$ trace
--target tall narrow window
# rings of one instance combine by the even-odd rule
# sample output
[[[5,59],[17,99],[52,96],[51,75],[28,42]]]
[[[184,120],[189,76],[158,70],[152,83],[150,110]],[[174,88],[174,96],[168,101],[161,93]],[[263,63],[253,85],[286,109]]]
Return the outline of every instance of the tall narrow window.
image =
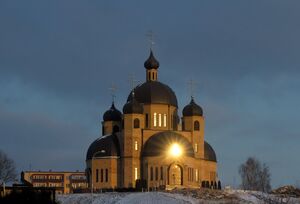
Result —
[[[157,126],[157,113],[155,111],[153,121],[154,128],[155,127]]]
[[[148,80],[151,80],[151,72],[148,72]]]
[[[159,126],[160,128],[162,124],[162,120],[161,116],[163,115],[159,114],[159,119],[158,124],[159,122]]]
[[[154,79],[154,77],[155,73],[153,71],[152,76],[153,81]]]
[[[105,172],[105,181],[108,182],[108,169],[106,169]]]
[[[134,176],[135,174],[135,180],[139,179],[138,178],[138,171],[137,167],[135,167],[135,171]]]
[[[100,170],[96,169],[96,182],[99,182],[99,171]]]
[[[150,180],[153,181],[153,167],[151,167],[150,170]]]
[[[148,127],[148,123],[149,121],[148,114],[146,114],[145,119],[145,125],[147,129]]]
[[[194,129],[195,131],[199,131],[200,130],[200,126],[199,121],[195,121],[194,124]]]
[[[173,128],[173,115],[171,113],[171,128]]]
[[[196,142],[194,145],[195,152],[197,153],[198,151],[198,144]]]
[[[163,122],[163,126],[166,127],[167,125],[167,116],[168,115],[164,114]]]
[[[138,142],[136,140],[134,143],[134,149],[137,150],[138,150]]]
[[[103,182],[103,169],[101,169],[101,182]]]
[[[163,167],[161,165],[160,171],[161,169],[160,175],[160,179],[163,180]]]
[[[158,178],[158,167],[156,167],[155,170],[155,179],[157,182]]]
[[[140,122],[138,118],[135,118],[134,121],[134,128],[140,128]]]
[[[195,181],[198,182],[198,169],[195,169]]]

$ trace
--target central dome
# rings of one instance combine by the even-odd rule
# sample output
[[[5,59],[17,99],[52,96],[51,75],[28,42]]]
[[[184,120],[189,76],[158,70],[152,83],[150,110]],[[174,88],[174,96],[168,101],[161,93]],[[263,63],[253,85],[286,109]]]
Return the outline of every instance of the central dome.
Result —
[[[140,103],[149,104],[164,104],[171,105],[177,107],[178,107],[177,103],[177,99],[175,94],[172,89],[168,86],[160,82],[156,81],[148,81],[136,87],[134,90],[135,99]],[[131,101],[132,97],[132,92],[131,92],[128,97],[127,101]]]

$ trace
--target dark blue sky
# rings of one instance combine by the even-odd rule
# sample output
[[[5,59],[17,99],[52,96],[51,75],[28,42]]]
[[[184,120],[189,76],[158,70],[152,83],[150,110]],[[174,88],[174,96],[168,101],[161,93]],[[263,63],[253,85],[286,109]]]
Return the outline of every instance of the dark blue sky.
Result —
[[[254,156],[269,165],[272,175],[272,183],[274,187],[285,184],[300,184],[300,125],[299,67],[300,63],[300,2],[296,0],[284,1],[280,0],[218,1],[77,1],[25,1],[1,0],[0,5],[0,135],[1,139],[0,148],[15,160],[19,171],[31,168],[37,170],[85,170],[85,154],[90,143],[100,135],[102,115],[110,106],[111,100],[109,88],[113,82],[118,86],[116,105],[121,110],[130,89],[129,77],[133,74],[142,82],[146,79],[143,63],[149,54],[149,44],[145,35],[151,29],[155,34],[154,52],[161,65],[159,71],[159,80],[169,85],[177,94],[180,114],[184,105],[189,103],[188,82],[191,78],[197,82],[196,101],[203,107],[206,120],[206,139],[215,149],[219,163],[219,175],[224,184],[239,185],[238,166],[249,156]]]

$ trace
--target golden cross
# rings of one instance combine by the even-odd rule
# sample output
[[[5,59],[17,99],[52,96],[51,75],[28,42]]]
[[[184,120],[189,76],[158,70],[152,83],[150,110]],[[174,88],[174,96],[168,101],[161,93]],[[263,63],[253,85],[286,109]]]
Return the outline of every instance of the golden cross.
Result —
[[[134,89],[136,85],[136,83],[140,82],[139,81],[135,79],[134,74],[132,73],[129,78],[130,85],[132,90],[134,90]]]
[[[152,30],[149,30],[146,35],[147,36],[150,43],[150,49],[152,50],[154,43],[155,45],[154,40],[154,32],[153,34]]]
[[[116,85],[113,83],[112,83],[111,87],[109,89],[111,93],[112,99],[113,104],[116,96],[115,95],[115,93],[117,89]]]
[[[191,79],[188,83],[189,85],[189,87],[190,91],[189,89],[191,97],[194,98],[196,84],[198,84],[193,80]]]

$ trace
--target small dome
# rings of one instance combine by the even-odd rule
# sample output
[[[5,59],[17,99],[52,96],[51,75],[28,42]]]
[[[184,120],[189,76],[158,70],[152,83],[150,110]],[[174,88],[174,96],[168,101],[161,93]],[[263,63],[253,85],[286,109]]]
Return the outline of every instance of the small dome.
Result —
[[[155,134],[148,139],[145,144],[143,150],[143,154],[141,154],[145,157],[158,156],[164,155],[168,146],[175,142],[181,145],[182,145],[184,154],[185,155],[190,157],[194,157],[194,152],[193,148],[191,144],[186,138],[179,134],[175,132],[169,131],[166,131]]]
[[[155,58],[153,54],[152,50],[151,49],[150,54],[149,58],[144,62],[144,67],[147,69],[158,69],[159,67],[159,63]]]
[[[123,108],[123,113],[126,114],[143,114],[143,108],[142,104],[141,104],[136,100],[134,96],[133,96],[131,100],[126,103]]]
[[[217,162],[215,151],[213,149],[210,144],[208,144],[205,140],[204,143],[204,159],[210,161]]]
[[[177,99],[175,94],[172,89],[168,86],[160,82],[156,81],[148,81],[136,87],[134,90],[136,100],[140,103],[147,104],[164,104],[171,105],[177,107]],[[132,98],[132,92],[131,92],[128,97],[127,101],[130,101]]]
[[[186,105],[184,108],[182,112],[183,114],[183,116],[201,116],[203,115],[203,111],[201,107],[195,103],[193,98],[192,97],[190,104]]]
[[[115,107],[113,102],[109,110],[106,111],[103,116],[103,120],[106,121],[121,121],[122,119],[122,114],[119,110],[118,111]]]
[[[89,146],[86,157],[86,160],[89,160],[93,158],[91,157],[99,157],[116,156],[120,156],[120,154],[119,143],[116,135],[104,135],[106,136],[102,136],[96,140]]]

